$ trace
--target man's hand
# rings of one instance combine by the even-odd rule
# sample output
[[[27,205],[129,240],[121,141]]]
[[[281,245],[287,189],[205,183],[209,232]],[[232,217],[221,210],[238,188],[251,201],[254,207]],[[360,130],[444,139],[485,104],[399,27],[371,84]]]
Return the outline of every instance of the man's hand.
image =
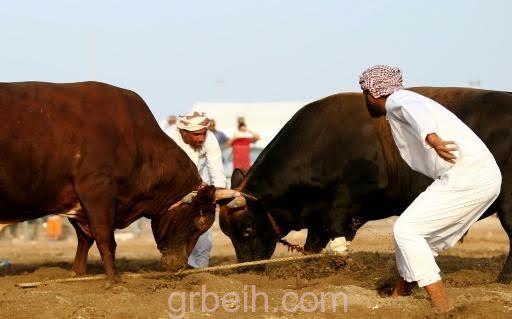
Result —
[[[426,136],[426,142],[433,148],[434,148],[437,153],[440,157],[446,161],[454,164],[457,157],[451,152],[458,150],[453,141],[443,141],[436,133],[431,133]],[[450,145],[454,145],[451,148]]]

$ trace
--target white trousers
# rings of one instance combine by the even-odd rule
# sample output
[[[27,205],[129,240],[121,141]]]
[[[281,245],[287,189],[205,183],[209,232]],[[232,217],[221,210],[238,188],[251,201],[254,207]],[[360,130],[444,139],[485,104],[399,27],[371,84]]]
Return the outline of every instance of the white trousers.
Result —
[[[501,174],[499,168],[490,152],[484,156],[460,158],[454,166],[444,175],[439,179],[435,180],[425,191],[418,196],[396,221],[393,227],[393,232],[395,244],[397,268],[401,277],[408,282],[417,281],[419,287],[423,287],[441,280],[439,268],[434,260],[440,251],[453,246],[490,206],[499,194],[501,186]]]

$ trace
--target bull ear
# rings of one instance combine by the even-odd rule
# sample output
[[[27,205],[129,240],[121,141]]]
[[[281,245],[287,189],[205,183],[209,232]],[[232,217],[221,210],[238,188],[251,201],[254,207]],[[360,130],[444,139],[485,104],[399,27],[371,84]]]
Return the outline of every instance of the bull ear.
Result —
[[[236,168],[233,172],[231,178],[231,188],[235,188],[239,186],[245,177],[246,175],[242,169]]]

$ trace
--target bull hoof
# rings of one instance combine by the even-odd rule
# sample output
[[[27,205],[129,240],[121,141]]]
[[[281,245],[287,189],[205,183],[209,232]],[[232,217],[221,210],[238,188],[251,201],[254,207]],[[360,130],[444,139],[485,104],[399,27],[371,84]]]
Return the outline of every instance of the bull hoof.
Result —
[[[512,281],[512,275],[508,274],[504,275],[505,274],[500,274],[498,277],[498,283],[506,284],[510,284]]]
[[[112,276],[107,276],[107,278],[105,284],[105,288],[108,289],[124,283],[122,280],[120,275],[114,275]]]
[[[81,277],[86,275],[86,271],[81,271],[73,270],[73,268],[70,272],[71,276],[74,277]]]

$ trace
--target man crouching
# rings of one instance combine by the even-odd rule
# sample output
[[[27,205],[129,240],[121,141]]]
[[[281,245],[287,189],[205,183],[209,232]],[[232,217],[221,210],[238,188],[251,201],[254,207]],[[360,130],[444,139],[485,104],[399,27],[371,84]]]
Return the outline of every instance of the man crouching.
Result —
[[[402,88],[402,72],[396,67],[378,65],[364,71],[360,77],[360,84],[364,94],[368,111],[373,118],[385,115],[390,126],[393,138],[404,161],[414,170],[432,178],[434,182],[410,204],[394,224],[393,231],[396,254],[396,262],[400,278],[392,294],[393,298],[410,294],[411,284],[416,281],[419,287],[424,287],[431,298],[434,308],[440,312],[446,312],[453,308],[440,276],[440,269],[434,261],[439,252],[454,245],[479,218],[499,195],[502,180],[499,168],[492,154],[478,136],[458,118],[446,108],[434,101],[417,93]]]

